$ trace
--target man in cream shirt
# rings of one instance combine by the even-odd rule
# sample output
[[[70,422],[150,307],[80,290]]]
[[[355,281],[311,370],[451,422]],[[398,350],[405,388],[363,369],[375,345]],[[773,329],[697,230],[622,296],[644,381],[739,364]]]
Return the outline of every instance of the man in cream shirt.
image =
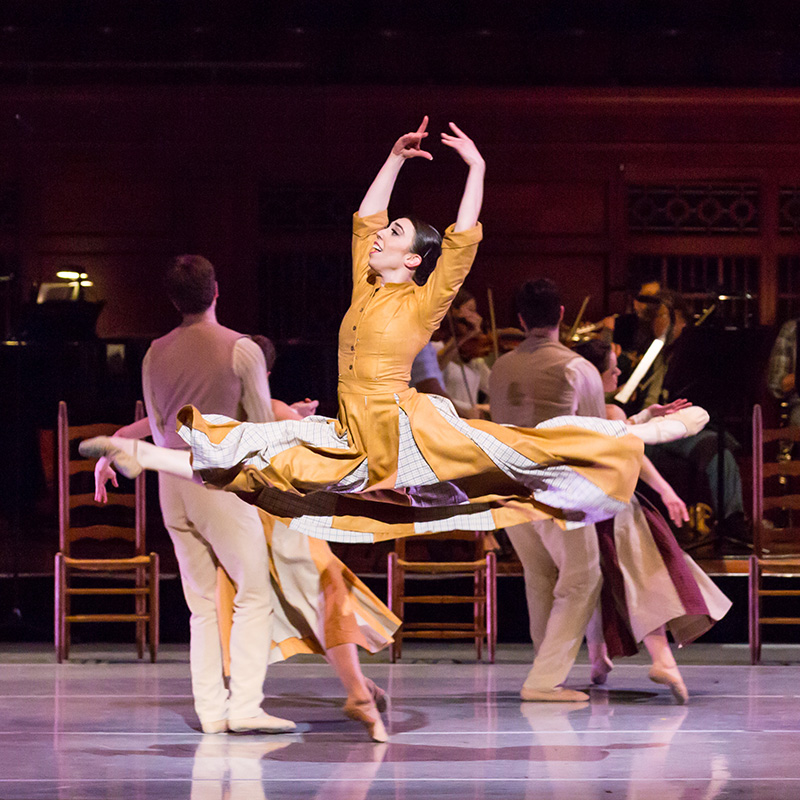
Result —
[[[587,626],[597,604],[602,582],[597,537],[594,524],[565,531],[550,519],[514,526],[506,530],[523,566],[531,635],[535,652],[533,664],[521,690],[522,700],[539,701],[581,702],[590,699],[586,693],[562,687],[575,660]],[[532,427],[555,416],[568,415],[605,417],[604,396],[600,375],[594,366],[559,342],[559,330],[564,311],[556,285],[548,279],[526,282],[518,292],[517,303],[520,322],[527,336],[517,349],[497,359],[490,376],[491,417],[494,421],[524,427]]]
[[[294,723],[262,712],[263,688],[272,640],[272,610],[267,547],[263,529],[256,509],[231,493],[212,491],[196,483],[163,473],[158,475],[162,515],[174,545],[187,604],[191,612],[190,663],[195,708],[205,733],[253,730],[282,733],[296,728]],[[187,404],[236,419],[263,422],[274,420],[263,352],[249,337],[218,324],[216,317],[217,284],[213,267],[203,256],[187,255],[174,259],[164,276],[168,297],[182,315],[181,325],[153,342],[144,359],[142,371],[144,398],[155,444],[184,451],[188,447],[175,432],[177,410]],[[222,565],[235,584],[236,592],[230,645],[231,657],[229,690],[225,688],[215,594],[218,564]]]

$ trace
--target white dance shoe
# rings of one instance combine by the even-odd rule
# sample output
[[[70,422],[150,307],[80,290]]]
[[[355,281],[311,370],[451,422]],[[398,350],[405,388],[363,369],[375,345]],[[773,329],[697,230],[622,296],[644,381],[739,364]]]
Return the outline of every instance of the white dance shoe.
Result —
[[[236,719],[229,719],[227,722],[228,729],[233,732],[257,732],[274,734],[291,732],[295,730],[297,726],[294,722],[264,713],[256,717]]]
[[[109,459],[121,474],[127,478],[134,479],[142,472],[143,468],[132,454],[126,452],[114,444],[114,440],[110,437],[104,436],[99,436],[84,440],[79,445],[79,454],[85,458],[91,458],[98,459],[104,456]],[[136,446],[136,440],[132,440],[134,444],[134,453]]]
[[[229,729],[227,719],[219,720],[205,722],[201,722],[201,729],[204,734],[216,734],[227,733]]]
[[[576,703],[585,702],[590,699],[589,695],[580,691],[567,689],[562,687],[558,687],[553,690],[546,691],[526,689],[524,685],[519,695],[523,701],[530,702],[559,702]]]

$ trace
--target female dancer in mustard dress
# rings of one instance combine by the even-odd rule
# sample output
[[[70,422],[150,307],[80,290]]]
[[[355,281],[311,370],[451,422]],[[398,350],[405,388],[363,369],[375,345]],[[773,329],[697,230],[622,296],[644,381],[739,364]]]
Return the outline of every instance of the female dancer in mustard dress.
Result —
[[[474,142],[452,123],[440,142],[457,153],[469,169],[455,224],[441,238],[434,228],[405,216],[389,223],[386,210],[400,169],[409,158],[433,159],[422,147],[428,120],[426,116],[417,131],[401,136],[367,192],[354,219],[352,247],[353,267],[352,303],[342,322],[339,338],[339,412],[337,420],[316,416],[266,424],[242,423],[187,407],[178,414],[178,431],[192,450],[159,452],[159,448],[112,438],[83,442],[83,455],[107,455],[128,475],[144,468],[163,470],[240,493],[299,533],[332,541],[363,542],[457,529],[490,530],[548,516],[576,526],[613,516],[628,503],[638,476],[643,444],[667,441],[698,432],[708,415],[696,407],[641,425],[583,417],[561,417],[532,430],[459,418],[448,400],[408,388],[411,363],[442,319],[472,265],[482,233],[478,217],[482,203],[485,163]]]

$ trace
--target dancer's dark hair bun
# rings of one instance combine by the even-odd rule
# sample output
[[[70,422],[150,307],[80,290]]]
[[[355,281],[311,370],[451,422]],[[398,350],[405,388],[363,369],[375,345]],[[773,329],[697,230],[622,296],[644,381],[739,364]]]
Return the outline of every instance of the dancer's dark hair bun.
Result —
[[[411,248],[412,253],[419,254],[422,258],[420,265],[416,268],[413,278],[414,282],[421,286],[426,283],[436,264],[441,254],[442,236],[434,227],[414,217],[407,217],[413,226],[415,233]]]

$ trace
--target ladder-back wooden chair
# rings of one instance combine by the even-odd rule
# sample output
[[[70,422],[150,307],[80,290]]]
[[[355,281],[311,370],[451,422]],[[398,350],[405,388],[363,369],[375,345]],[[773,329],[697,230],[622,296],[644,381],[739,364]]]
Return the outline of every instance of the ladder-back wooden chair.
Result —
[[[138,658],[143,658],[148,643],[151,662],[156,660],[159,638],[159,559],[156,553],[147,553],[145,547],[145,472],[132,482],[120,477],[120,490],[109,487],[107,508],[94,502],[94,461],[83,459],[78,452],[78,445],[84,439],[100,435],[111,435],[119,426],[108,424],[69,426],[67,404],[61,400],[59,404],[57,439],[59,504],[59,551],[55,557],[55,645],[57,661],[61,662],[69,657],[71,624],[78,622],[118,622],[135,623]],[[72,597],[127,595],[134,598],[133,613],[72,613]],[[75,586],[72,578],[89,576],[116,582],[110,586]],[[130,577],[134,586],[119,586],[119,577]],[[136,406],[136,420],[143,418],[143,406],[140,400]]]
[[[755,405],[753,412],[752,426],[753,450],[753,551],[749,565],[749,635],[751,663],[758,664],[761,653],[761,625],[800,625],[800,616],[762,616],[762,598],[800,597],[800,589],[763,589],[764,576],[800,577],[800,460],[792,459],[792,450],[800,448],[800,427],[764,429],[761,405]]]
[[[494,536],[483,532],[458,531],[408,539],[397,539],[395,549],[388,557],[388,604],[393,613],[403,620],[403,624],[395,634],[390,653],[392,664],[401,656],[403,638],[432,639],[474,639],[477,658],[481,661],[484,639],[487,645],[489,661],[494,664],[497,638],[496,580],[497,572]],[[473,622],[406,622],[404,612],[407,604],[471,604],[473,608]],[[450,578],[472,576],[473,592],[468,595],[427,594],[421,595],[406,594],[406,575],[425,576],[432,578]],[[432,548],[444,541],[444,547],[466,542],[468,550],[472,549],[472,559],[457,561],[411,560],[407,555],[409,549],[424,544]]]

